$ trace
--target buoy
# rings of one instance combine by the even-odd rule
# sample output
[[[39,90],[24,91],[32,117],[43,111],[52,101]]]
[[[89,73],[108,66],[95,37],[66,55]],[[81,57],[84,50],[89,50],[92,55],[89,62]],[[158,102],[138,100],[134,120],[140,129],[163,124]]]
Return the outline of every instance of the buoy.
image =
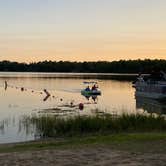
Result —
[[[50,94],[46,89],[42,90],[45,92],[47,96],[50,96]]]
[[[70,104],[71,108],[72,107],[74,103],[71,101]]]
[[[5,82],[5,90],[7,90],[8,85],[6,80]]]
[[[45,101],[51,96],[49,92],[45,89],[43,90],[46,94],[46,97],[42,100]]]
[[[82,110],[84,109],[84,104],[82,103],[79,104],[79,109]]]

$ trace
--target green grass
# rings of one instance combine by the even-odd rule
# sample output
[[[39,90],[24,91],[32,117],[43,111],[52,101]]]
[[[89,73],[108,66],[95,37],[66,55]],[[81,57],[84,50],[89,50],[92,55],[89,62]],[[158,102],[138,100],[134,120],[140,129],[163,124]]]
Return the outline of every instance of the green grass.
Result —
[[[90,135],[99,134],[109,134],[133,132],[166,132],[166,121],[164,117],[158,116],[159,117],[140,115],[141,114],[125,115],[126,114],[116,117],[108,116],[110,115],[104,116],[95,116],[91,117],[83,116],[78,116],[73,118],[67,119],[58,118],[55,116],[27,117],[24,119],[24,123],[27,124],[32,124],[36,126],[37,132],[41,134],[41,136],[46,137],[70,137]]]
[[[66,149],[90,147],[97,147],[104,146],[109,147],[113,149],[121,150],[136,151],[154,150],[155,152],[160,151],[162,150],[164,153],[166,149],[166,133],[130,133],[126,134],[121,134],[101,135],[92,136],[78,137],[72,137],[59,140],[53,139],[55,140],[45,140],[41,141],[24,143],[12,144],[4,145],[0,145],[0,153],[9,152],[15,152],[28,151],[36,150],[57,149]]]
[[[0,145],[0,153],[18,151],[18,152],[22,151],[41,150],[46,149],[73,148],[97,146],[104,146],[122,150],[147,152],[148,151],[157,152],[155,151],[166,152],[166,120],[161,116],[155,117],[151,115],[147,116],[138,114],[134,115],[124,115],[113,117],[110,115],[86,117],[88,116],[79,116],[71,118],[59,118],[56,116],[40,116],[24,117],[22,121],[26,130],[29,130],[29,128],[34,127],[36,128],[36,132],[41,134],[41,138],[46,138],[38,141],[23,143],[14,144]],[[52,139],[47,139],[50,137]]]

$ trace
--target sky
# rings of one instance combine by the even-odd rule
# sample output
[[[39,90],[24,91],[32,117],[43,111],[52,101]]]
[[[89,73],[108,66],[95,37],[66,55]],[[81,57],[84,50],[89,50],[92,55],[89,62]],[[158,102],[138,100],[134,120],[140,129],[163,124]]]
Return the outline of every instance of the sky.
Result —
[[[31,62],[47,60],[54,60],[58,61],[62,60],[66,61],[97,61],[101,60],[106,61],[110,61],[124,59],[143,59],[147,58],[154,59],[166,59],[166,0],[4,0],[0,0],[0,60],[6,60],[22,62]]]

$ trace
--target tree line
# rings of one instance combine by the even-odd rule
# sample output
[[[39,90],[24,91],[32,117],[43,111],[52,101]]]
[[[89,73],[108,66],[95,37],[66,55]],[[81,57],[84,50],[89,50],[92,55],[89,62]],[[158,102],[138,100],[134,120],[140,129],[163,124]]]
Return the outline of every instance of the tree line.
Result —
[[[46,61],[29,63],[22,63],[7,61],[0,61],[0,71],[4,71],[23,72],[80,72],[101,73],[136,73],[140,72],[145,73],[149,73],[153,70],[161,70],[166,71],[166,60],[158,59],[153,60],[147,59],[143,60],[137,59],[139,60],[123,60],[108,62],[108,61],[88,62],[79,62],[59,61]]]

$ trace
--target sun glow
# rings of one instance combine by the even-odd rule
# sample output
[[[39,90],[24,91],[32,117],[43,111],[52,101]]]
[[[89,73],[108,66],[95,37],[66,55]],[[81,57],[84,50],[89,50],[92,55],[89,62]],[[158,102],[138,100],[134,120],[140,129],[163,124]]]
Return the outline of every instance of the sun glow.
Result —
[[[0,17],[1,21],[0,42],[0,60],[8,60],[22,62],[30,62],[47,60],[60,61],[58,60],[79,61],[97,61],[101,60],[108,61],[123,59],[143,59],[147,58],[154,59],[166,59],[166,25],[165,21],[166,15],[165,8],[166,2],[161,0],[155,1],[142,1],[144,0],[135,1],[125,0],[125,2],[120,0],[104,0],[104,2],[97,0],[93,1],[81,0],[80,1],[72,0],[70,3],[65,0],[58,1],[58,0],[48,2],[36,0],[35,2],[31,0],[27,1],[24,5],[20,0],[16,0],[14,4],[12,1],[10,5],[6,2],[0,1]]]

